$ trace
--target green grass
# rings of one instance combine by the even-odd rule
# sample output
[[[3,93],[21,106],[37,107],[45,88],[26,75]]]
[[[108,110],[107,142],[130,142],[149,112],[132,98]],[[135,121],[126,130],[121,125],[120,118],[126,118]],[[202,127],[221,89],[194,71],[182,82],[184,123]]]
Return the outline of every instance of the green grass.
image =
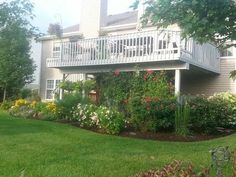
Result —
[[[116,177],[123,177],[134,176],[135,174],[148,169],[160,167],[174,159],[191,161],[198,166],[210,164],[210,157],[209,150],[220,145],[225,146],[230,146],[232,149],[236,147],[236,135],[232,135],[227,137],[208,141],[192,143],[186,143],[166,142],[142,140],[125,138],[98,134],[67,125],[57,123],[42,121],[19,119],[13,118],[5,113],[0,113],[0,177],[19,177],[21,172],[25,170],[25,177]],[[232,173],[228,168],[228,174]]]

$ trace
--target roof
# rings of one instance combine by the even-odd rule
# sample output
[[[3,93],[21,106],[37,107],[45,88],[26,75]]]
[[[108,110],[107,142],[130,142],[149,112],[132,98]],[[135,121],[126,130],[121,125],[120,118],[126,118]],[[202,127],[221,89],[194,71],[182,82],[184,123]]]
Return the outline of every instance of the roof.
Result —
[[[66,28],[63,29],[63,33],[67,33],[78,32],[80,29],[80,25],[79,24],[75,24],[77,25],[70,26]]]
[[[138,11],[131,11],[127,12],[113,15],[109,15],[107,18],[107,25],[105,26],[114,26],[127,24],[136,23],[138,19]]]
[[[136,23],[138,19],[138,11],[130,11],[128,12],[117,14],[107,16],[107,25],[105,26],[114,26],[127,24]],[[69,33],[78,32],[80,30],[80,26],[79,24],[75,24],[77,25],[70,26],[66,28],[63,29],[63,33]]]

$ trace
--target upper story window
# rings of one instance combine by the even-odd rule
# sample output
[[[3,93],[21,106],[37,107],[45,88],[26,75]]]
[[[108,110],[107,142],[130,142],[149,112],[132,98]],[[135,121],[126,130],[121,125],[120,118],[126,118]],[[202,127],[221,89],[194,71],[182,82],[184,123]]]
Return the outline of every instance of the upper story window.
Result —
[[[222,51],[221,52],[221,57],[229,57],[234,56],[233,52],[234,48],[233,45],[232,47],[225,49]]]
[[[61,44],[59,43],[54,43],[53,46],[53,58],[59,58],[60,57],[61,49]]]

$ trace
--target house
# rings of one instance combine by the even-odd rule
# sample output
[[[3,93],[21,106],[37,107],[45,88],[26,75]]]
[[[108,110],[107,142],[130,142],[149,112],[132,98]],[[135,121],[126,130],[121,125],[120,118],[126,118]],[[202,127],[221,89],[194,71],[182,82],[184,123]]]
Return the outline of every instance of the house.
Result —
[[[235,69],[236,59],[236,49],[232,47],[223,52],[221,57],[217,48],[212,44],[208,43],[201,45],[191,39],[181,39],[180,34],[180,29],[175,25],[171,26],[166,29],[157,30],[152,26],[148,26],[142,29],[139,18],[143,15],[144,8],[141,4],[138,10],[114,15],[107,15],[107,8],[108,0],[82,0],[82,7],[80,24],[64,29],[62,38],[58,39],[54,36],[45,36],[41,38],[42,46],[40,86],[40,95],[45,100],[49,100],[54,99],[54,92],[59,82],[66,79],[74,81],[85,79],[95,73],[113,71],[118,69],[121,71],[132,71],[137,64],[141,69],[164,70],[172,72],[175,77],[175,93],[200,94],[212,95],[216,92],[228,91],[232,92],[236,92],[236,85],[234,81],[229,78],[229,72]]]

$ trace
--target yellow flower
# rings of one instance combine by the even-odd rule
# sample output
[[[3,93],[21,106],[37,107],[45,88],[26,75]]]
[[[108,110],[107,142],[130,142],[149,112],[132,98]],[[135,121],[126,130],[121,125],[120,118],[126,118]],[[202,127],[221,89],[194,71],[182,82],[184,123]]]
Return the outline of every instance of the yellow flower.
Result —
[[[54,102],[48,102],[46,107],[48,111],[51,111],[52,113],[56,113],[57,110],[56,105]]]
[[[33,108],[35,108],[36,107],[37,101],[34,101],[29,105]]]
[[[28,105],[28,102],[24,99],[19,99],[15,101],[15,107],[19,107]]]

